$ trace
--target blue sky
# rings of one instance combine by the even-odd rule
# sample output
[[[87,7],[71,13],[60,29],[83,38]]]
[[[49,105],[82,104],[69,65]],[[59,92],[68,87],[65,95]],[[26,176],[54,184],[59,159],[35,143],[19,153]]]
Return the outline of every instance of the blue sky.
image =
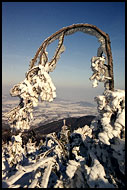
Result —
[[[115,88],[125,89],[125,2],[3,2],[2,5],[2,81],[3,91],[7,86],[11,86],[25,79],[25,74],[28,70],[29,62],[34,56],[37,50],[43,41],[52,34],[63,27],[78,23],[87,23],[95,25],[105,32],[109,34],[111,42],[112,54],[113,53]],[[51,74],[54,83],[58,89],[58,94],[62,97],[68,99],[83,99],[90,100],[95,97],[93,96],[103,91],[103,84],[99,85],[96,89],[92,89],[92,82],[88,80],[92,73],[90,63],[91,58],[96,55],[99,44],[96,37],[80,32],[78,32],[70,36],[65,37],[64,45],[66,49],[58,62],[55,70]],[[53,55],[57,46],[57,41],[48,46],[49,59],[53,56]]]

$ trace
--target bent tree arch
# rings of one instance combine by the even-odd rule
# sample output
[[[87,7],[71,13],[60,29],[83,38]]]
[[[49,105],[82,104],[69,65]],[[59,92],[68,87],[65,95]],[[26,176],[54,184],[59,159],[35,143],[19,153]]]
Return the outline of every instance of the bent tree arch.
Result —
[[[56,89],[48,73],[51,72],[55,69],[56,65],[61,53],[63,53],[65,49],[63,44],[65,36],[70,35],[78,31],[89,34],[94,36],[99,40],[100,46],[97,51],[97,56],[94,56],[91,60],[91,67],[93,71],[93,74],[90,80],[94,80],[93,87],[97,87],[98,81],[104,82],[105,89],[114,90],[113,66],[113,62],[109,35],[97,27],[93,25],[89,24],[74,24],[63,28],[53,34],[44,41],[38,49],[33,59],[31,60],[29,69],[26,75],[25,80],[16,85],[12,88],[10,92],[11,96],[17,96],[21,99],[19,105],[6,114],[11,127],[14,130],[19,130],[23,131],[30,128],[30,122],[33,117],[32,112],[34,107],[38,106],[39,97],[43,101],[52,101],[56,96]],[[58,46],[53,57],[50,62],[48,59],[48,54],[45,49],[53,42],[58,39]],[[105,58],[107,63],[105,63]],[[102,55],[105,54],[105,57]]]

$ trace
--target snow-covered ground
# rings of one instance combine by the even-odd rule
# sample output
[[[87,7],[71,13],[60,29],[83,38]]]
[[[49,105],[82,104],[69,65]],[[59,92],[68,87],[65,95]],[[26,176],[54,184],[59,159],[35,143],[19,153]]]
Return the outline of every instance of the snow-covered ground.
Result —
[[[56,134],[56,132],[50,133],[41,139],[33,133],[30,138],[28,131],[27,141],[25,143],[23,134],[21,133],[12,136],[10,140],[5,143],[3,141],[2,152],[2,168],[3,188],[17,188],[21,187],[26,188],[95,188],[121,188],[125,187],[125,93],[121,90],[109,91],[107,90],[101,95],[95,98],[98,105],[97,107],[98,111],[97,117],[93,120],[90,126],[86,125],[80,129],[80,127],[71,132],[69,127],[66,126],[66,122],[64,119],[62,130]],[[58,110],[55,112],[61,114],[61,109],[64,114],[66,109],[68,113],[74,114],[73,113],[76,109],[83,113],[81,110],[86,107],[80,106],[86,104],[76,103],[78,104],[62,101],[56,101],[56,103],[44,104],[46,105],[35,110],[35,113],[36,117],[42,117],[36,115],[37,112],[43,112],[42,108],[45,109],[44,113],[50,115],[54,114],[54,110]],[[9,109],[12,106],[10,101],[4,101],[3,108]],[[95,107],[91,107],[91,109],[95,109]],[[60,117],[62,115],[56,115]]]

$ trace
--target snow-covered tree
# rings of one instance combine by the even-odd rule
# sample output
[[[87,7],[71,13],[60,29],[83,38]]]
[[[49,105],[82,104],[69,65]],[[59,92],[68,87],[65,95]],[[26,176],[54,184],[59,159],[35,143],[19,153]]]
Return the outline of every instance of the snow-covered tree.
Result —
[[[100,45],[97,51],[97,56],[94,56],[91,60],[91,67],[94,72],[90,80],[94,80],[93,83],[93,87],[96,87],[98,85],[98,81],[105,83],[105,89],[114,90],[113,66],[112,54],[110,44],[110,39],[108,35],[104,32],[95,26],[90,24],[73,24],[73,25],[65,27],[56,32],[45,40],[38,49],[33,59],[31,60],[29,69],[26,74],[26,78],[21,82],[13,87],[10,92],[11,96],[17,96],[21,99],[19,105],[6,114],[12,130],[18,130],[22,131],[30,129],[30,123],[33,118],[32,112],[34,107],[38,105],[39,98],[42,101],[47,101],[51,102],[56,96],[56,89],[50,76],[48,72],[52,72],[55,69],[57,62],[60,57],[61,53],[63,53],[65,49],[63,43],[66,35],[70,35],[78,31],[92,35],[96,37],[99,41]],[[58,39],[58,46],[52,59],[48,62],[48,52],[46,52],[46,47],[53,42]],[[106,58],[102,55],[105,54]],[[107,64],[104,62],[107,61]]]
[[[88,24],[74,24],[70,26],[65,27],[53,34],[44,41],[37,51],[33,59],[31,60],[29,69],[24,80],[11,89],[11,95],[20,97],[20,101],[19,105],[6,114],[8,118],[12,131],[19,131],[19,133],[12,136],[10,140],[2,145],[2,168],[3,188],[77,188],[121,188],[125,187],[125,103],[125,94],[124,90],[114,89],[113,64],[109,35],[104,32],[95,26]],[[94,56],[91,60],[91,66],[93,74],[90,78],[93,82],[93,87],[97,86],[99,82],[104,82],[105,89],[102,95],[95,97],[97,104],[98,114],[94,120],[92,121],[90,126],[86,125],[73,131],[66,125],[66,121],[64,119],[62,129],[59,133],[54,132],[47,135],[41,139],[34,138],[34,141],[31,136],[25,143],[23,139],[24,131],[28,131],[30,128],[30,123],[33,117],[32,112],[34,108],[38,105],[39,100],[52,102],[56,95],[56,89],[49,74],[51,72],[55,69],[57,62],[64,50],[63,42],[66,35],[70,35],[78,31],[94,35],[100,43],[100,46],[97,51],[97,56]],[[46,51],[47,46],[55,40],[59,40],[55,54],[50,62],[48,60],[48,54]]]

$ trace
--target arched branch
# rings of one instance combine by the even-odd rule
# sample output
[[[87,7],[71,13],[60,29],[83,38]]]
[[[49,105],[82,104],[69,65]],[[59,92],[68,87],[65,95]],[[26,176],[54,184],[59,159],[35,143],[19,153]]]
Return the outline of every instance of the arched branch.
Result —
[[[101,56],[103,52],[105,52],[107,60],[108,68],[109,77],[111,77],[111,80],[109,80],[109,90],[114,90],[114,84],[113,67],[113,62],[111,49],[110,42],[111,44],[110,39],[108,34],[104,32],[100,29],[94,25],[88,24],[75,24],[68,26],[61,29],[53,34],[44,41],[39,48],[36,53],[34,57],[31,62],[30,68],[32,68],[35,64],[40,53],[40,60],[44,54],[45,58],[46,56],[46,63],[48,60],[46,53],[46,49],[50,43],[51,43],[57,39],[62,35],[62,37],[63,39],[61,44],[63,44],[64,36],[73,34],[74,33],[78,31],[80,31],[88,34],[93,35],[98,38],[98,39],[101,44],[101,45],[98,49],[98,55],[96,56]],[[59,46],[58,50],[49,64],[50,65],[56,57],[60,49],[60,47]],[[42,61],[38,62],[41,63],[41,62]]]
[[[93,87],[97,86],[98,82],[104,82],[105,88],[114,91],[113,65],[112,54],[111,50],[110,41],[109,35],[104,32],[95,26],[90,24],[73,24],[73,25],[65,27],[56,32],[47,38],[41,45],[38,49],[34,57],[31,61],[29,70],[26,74],[25,80],[14,86],[11,90],[11,96],[17,96],[21,99],[19,105],[15,109],[10,111],[6,116],[7,116],[12,129],[17,129],[22,131],[30,129],[30,123],[33,118],[32,112],[34,107],[38,106],[39,97],[43,101],[47,101],[51,102],[56,96],[56,89],[48,73],[53,71],[59,58],[61,53],[65,50],[63,44],[65,36],[74,34],[76,32],[80,31],[87,34],[95,36],[99,40],[100,46],[97,51],[97,57],[94,56],[91,60],[92,62],[91,67],[94,72],[90,80],[94,80],[93,83]],[[48,62],[48,54],[45,49],[53,42],[58,39],[58,46],[52,59]],[[107,61],[107,65],[103,63],[106,61],[102,54],[105,53]]]

